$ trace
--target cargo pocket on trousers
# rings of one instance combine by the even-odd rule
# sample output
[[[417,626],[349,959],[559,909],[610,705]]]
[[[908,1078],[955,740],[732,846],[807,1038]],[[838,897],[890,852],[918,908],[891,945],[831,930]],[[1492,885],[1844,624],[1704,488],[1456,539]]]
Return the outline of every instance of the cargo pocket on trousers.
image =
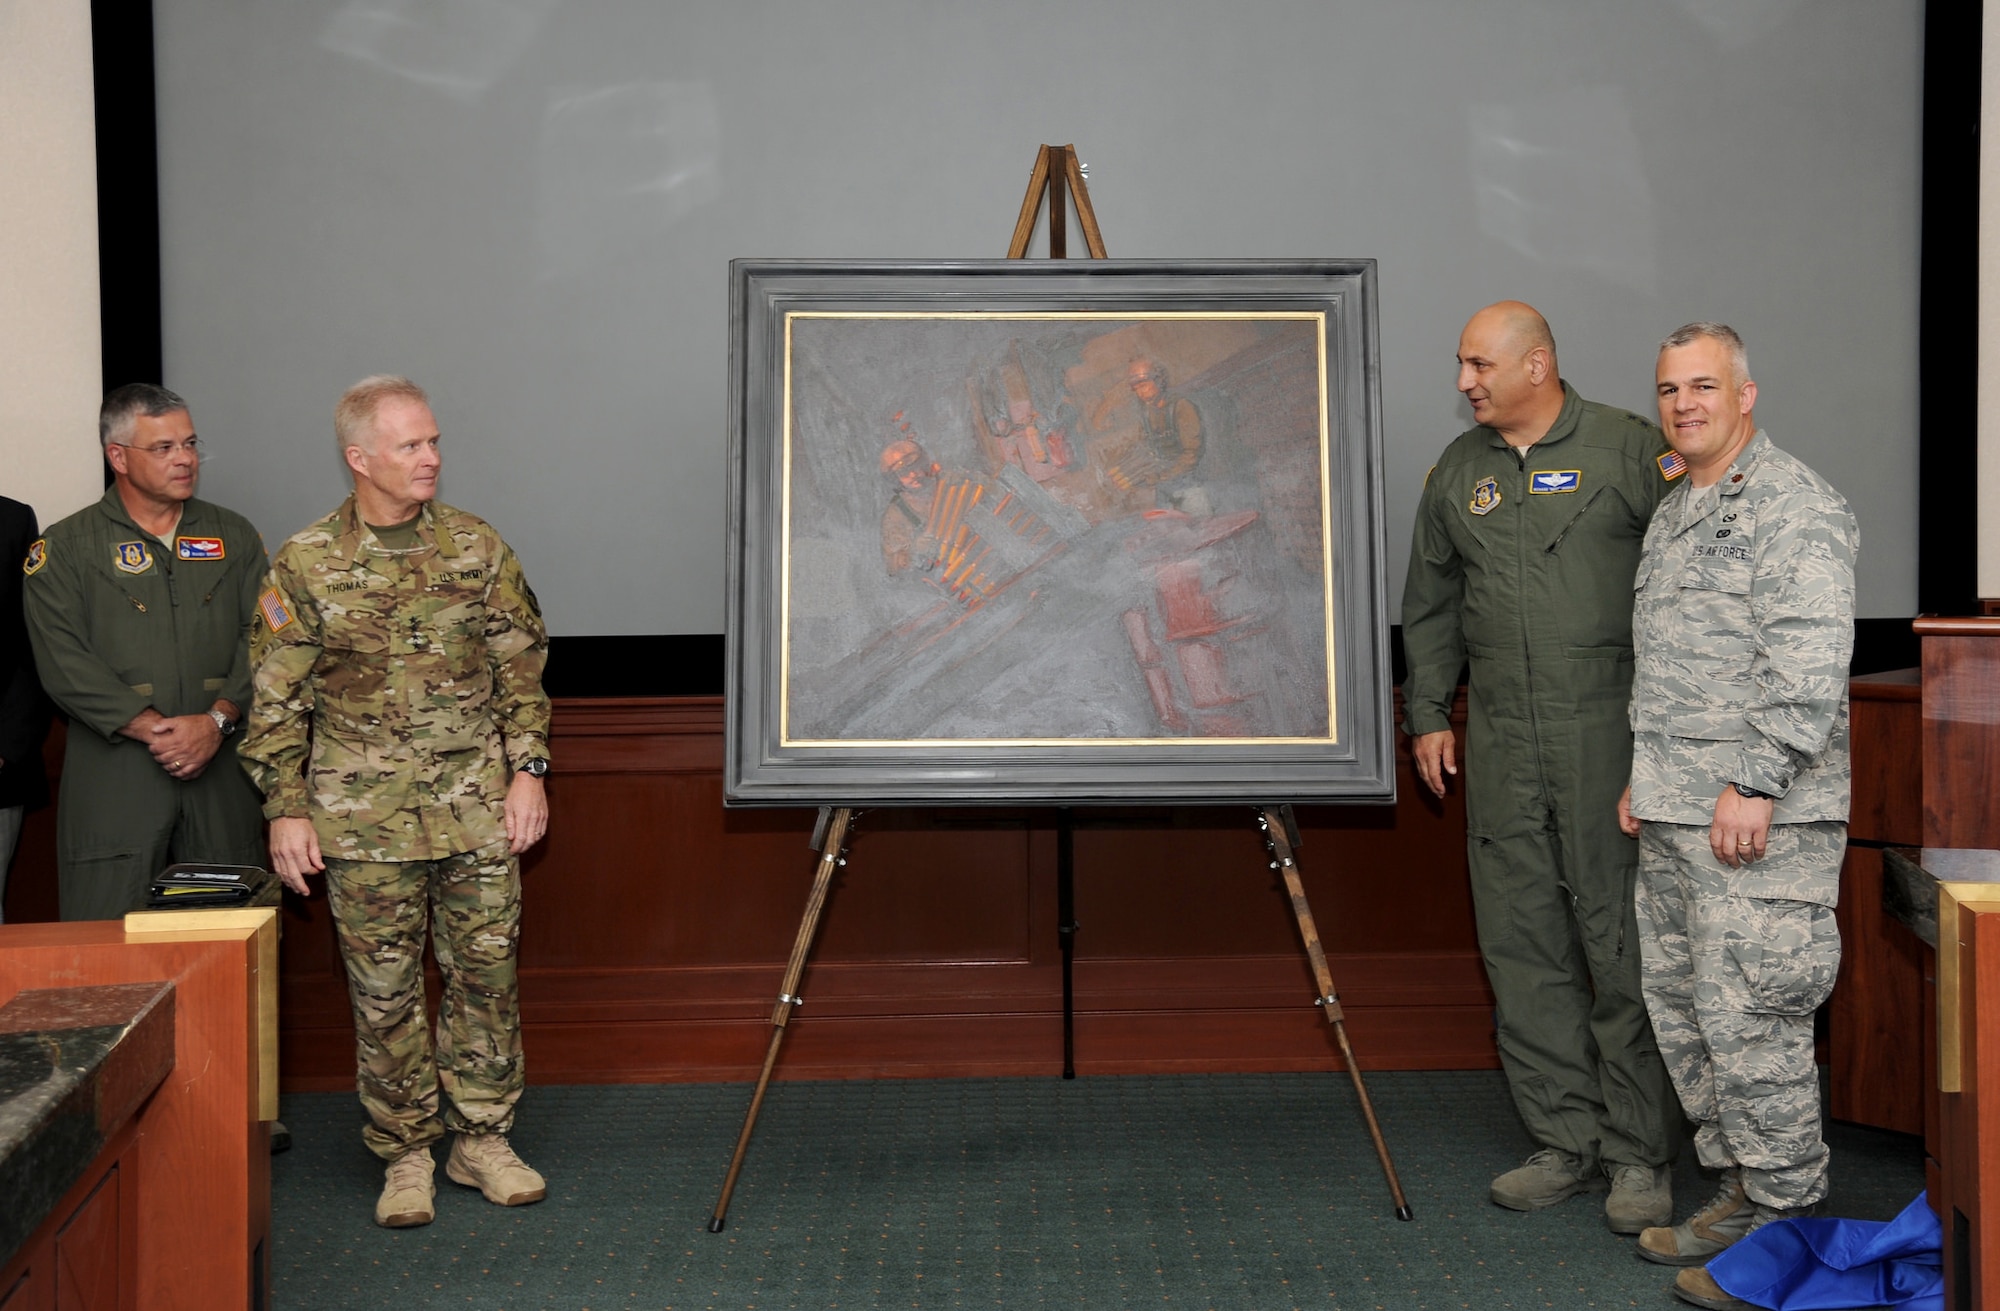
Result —
[[[1799,1015],[1811,1013],[1827,999],[1835,982],[1839,961],[1839,939],[1833,909],[1809,901],[1738,899],[1746,913],[1732,950],[1749,993],[1748,1010],[1761,1013]]]

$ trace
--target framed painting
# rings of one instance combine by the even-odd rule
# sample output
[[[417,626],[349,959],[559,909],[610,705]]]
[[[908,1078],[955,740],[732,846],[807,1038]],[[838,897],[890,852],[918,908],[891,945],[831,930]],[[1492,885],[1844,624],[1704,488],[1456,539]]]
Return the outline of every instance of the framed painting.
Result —
[[[1393,801],[1393,738],[1382,542],[1382,478],[1375,269],[1372,261],[823,263],[742,260],[732,263],[726,800],[730,805]]]

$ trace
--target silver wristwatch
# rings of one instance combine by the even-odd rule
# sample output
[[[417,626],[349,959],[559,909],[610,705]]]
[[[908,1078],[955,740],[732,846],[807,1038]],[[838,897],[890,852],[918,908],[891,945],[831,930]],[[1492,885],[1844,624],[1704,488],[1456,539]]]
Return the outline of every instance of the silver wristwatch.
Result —
[[[520,767],[520,771],[534,778],[543,778],[550,772],[550,763],[547,758],[537,757],[525,761]]]
[[[219,709],[210,709],[207,713],[214,722],[222,736],[226,738],[235,732],[238,725]]]

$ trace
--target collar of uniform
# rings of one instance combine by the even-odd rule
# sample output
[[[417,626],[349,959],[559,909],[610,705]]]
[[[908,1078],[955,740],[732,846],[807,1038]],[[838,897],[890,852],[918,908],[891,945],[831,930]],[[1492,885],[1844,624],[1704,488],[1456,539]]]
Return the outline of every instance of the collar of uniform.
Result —
[[[115,481],[106,490],[97,507],[116,524],[147,537],[155,536],[137,524],[125,506]],[[202,522],[204,503],[193,497],[182,503],[181,515],[174,530],[164,538],[153,538],[171,545],[171,539],[182,534],[182,530]]]
[[[1559,382],[1563,389],[1564,402],[1556,418],[1547,431],[1534,445],[1529,447],[1530,451],[1561,441],[1575,432],[1581,416],[1582,399],[1567,383],[1565,379]],[[1498,430],[1489,428],[1489,445],[1495,448],[1505,448],[1510,446]]]
[[[1740,452],[1718,485],[1720,495],[1733,496],[1740,494],[1749,484],[1750,477],[1765,451],[1770,448],[1770,441],[1761,427],[1754,433],[1752,438]]]
[[[365,539],[373,536],[359,516],[357,499],[351,493],[336,513],[341,521],[341,532],[334,544],[333,557],[344,566],[351,565],[360,551]],[[439,556],[454,557],[461,553],[449,533],[437,531],[437,506],[435,501],[422,503],[417,526],[419,537],[435,547]]]

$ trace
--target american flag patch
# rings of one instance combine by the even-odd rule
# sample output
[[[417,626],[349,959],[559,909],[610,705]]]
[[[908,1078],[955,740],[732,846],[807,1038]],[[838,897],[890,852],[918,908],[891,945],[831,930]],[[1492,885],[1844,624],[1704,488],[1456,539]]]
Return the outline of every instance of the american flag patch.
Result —
[[[212,560],[225,558],[225,547],[224,540],[218,537],[199,537],[179,536],[176,541],[178,558],[186,560]]]
[[[1679,452],[1671,450],[1656,459],[1664,479],[1670,481],[1687,472],[1687,464]]]
[[[261,615],[268,629],[274,633],[293,622],[293,617],[284,601],[275,589],[267,589],[260,594],[258,603]]]

